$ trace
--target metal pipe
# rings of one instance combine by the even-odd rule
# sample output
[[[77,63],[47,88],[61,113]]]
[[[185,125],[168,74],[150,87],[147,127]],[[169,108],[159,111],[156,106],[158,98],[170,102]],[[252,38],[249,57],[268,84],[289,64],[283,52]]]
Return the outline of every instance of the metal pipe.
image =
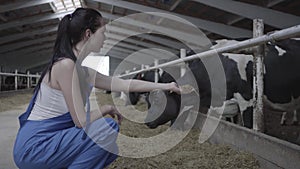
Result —
[[[15,73],[15,90],[19,89],[18,88],[18,78],[17,73],[18,75],[18,70],[16,68]]]
[[[180,48],[180,58],[182,59],[186,57],[186,49],[182,48],[181,50]],[[183,64],[180,69],[181,78],[185,73],[186,71],[186,66],[187,65]]]
[[[177,64],[179,63],[188,61],[193,60],[198,58],[202,58],[206,57],[211,56],[217,53],[221,53],[233,51],[258,45],[266,42],[280,40],[289,38],[294,37],[298,35],[300,35],[300,25],[297,25],[292,27],[278,31],[271,33],[255,38],[254,38],[239,42],[236,44],[223,47],[206,51],[201,53],[196,54],[186,57],[183,59],[178,59],[165,63],[156,66],[150,67],[147,69],[131,72],[128,74],[118,76],[121,77],[132,75],[139,73],[164,67]]]
[[[158,83],[159,79],[159,70],[158,68],[155,72],[154,82],[157,83]],[[158,59],[154,59],[154,66],[160,65],[159,64],[159,60]]]

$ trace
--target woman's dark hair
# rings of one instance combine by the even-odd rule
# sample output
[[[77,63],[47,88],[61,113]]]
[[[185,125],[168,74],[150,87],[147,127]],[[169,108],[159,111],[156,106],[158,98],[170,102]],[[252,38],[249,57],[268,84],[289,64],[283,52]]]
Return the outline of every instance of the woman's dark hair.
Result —
[[[72,49],[79,42],[83,39],[86,29],[90,29],[92,33],[95,33],[98,28],[102,26],[101,21],[102,16],[98,11],[90,8],[77,8],[74,12],[63,17],[58,26],[57,36],[54,47],[54,52],[52,57],[47,67],[42,73],[35,90],[38,89],[45,75],[49,70],[49,82],[51,79],[51,71],[54,64],[58,61],[64,58],[69,58],[76,62],[76,57]]]

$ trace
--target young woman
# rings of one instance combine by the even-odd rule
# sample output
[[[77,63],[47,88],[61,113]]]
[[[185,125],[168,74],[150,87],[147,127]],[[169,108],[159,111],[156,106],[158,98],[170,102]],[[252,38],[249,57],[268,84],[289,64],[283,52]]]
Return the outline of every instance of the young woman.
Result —
[[[111,118],[101,118],[106,115],[117,116],[119,123],[121,122],[122,116],[113,105],[103,105],[97,110],[89,110],[88,98],[91,87],[115,91],[139,91],[137,92],[150,91],[156,89],[170,90],[179,93],[180,90],[175,83],[159,84],[136,80],[124,80],[119,78],[106,76],[99,73],[95,73],[93,85],[85,81],[82,84],[82,76],[89,75],[88,71],[86,71],[78,66],[77,62],[83,60],[88,53],[93,52],[99,52],[105,38],[105,28],[101,15],[98,11],[87,8],[78,8],[71,14],[64,16],[59,25],[55,43],[53,56],[48,66],[42,74],[26,112],[19,116],[20,126],[15,143],[14,150],[14,159],[17,166],[21,169],[33,169],[37,168],[46,169],[66,168],[71,169],[90,169],[103,168],[113,162],[117,157],[117,147],[115,142],[118,134],[118,124]]]

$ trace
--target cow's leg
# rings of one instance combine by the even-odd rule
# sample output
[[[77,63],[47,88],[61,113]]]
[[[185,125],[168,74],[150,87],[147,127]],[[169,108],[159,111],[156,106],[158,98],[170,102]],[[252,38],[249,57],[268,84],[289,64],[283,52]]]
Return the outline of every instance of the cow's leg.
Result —
[[[242,117],[243,115],[242,119],[243,117],[244,126],[251,129],[253,128],[253,109],[252,107],[248,107],[244,112],[243,110]]]
[[[242,117],[243,112],[239,109],[238,113],[235,120],[236,120],[236,124],[241,125],[239,126],[244,126],[243,117],[242,119],[243,115]]]
[[[176,120],[176,118],[171,120],[171,124],[169,125],[173,125],[173,124]]]
[[[300,134],[299,132],[298,137],[296,140],[296,143],[299,144],[300,144]]]
[[[298,123],[297,115],[297,111],[296,109],[293,113],[293,117],[292,122],[293,125],[297,125]]]
[[[189,115],[190,111],[191,110],[186,110],[188,111],[184,111],[180,113],[176,119],[171,121],[171,128],[179,130],[185,130],[185,122],[187,119]],[[176,120],[176,124],[175,122]]]
[[[280,124],[283,125],[287,124],[286,123],[286,118],[287,112],[283,112],[281,119],[281,120]]]
[[[124,101],[125,102],[125,106],[128,106],[126,105],[130,102],[129,101],[126,94],[123,92],[121,92],[120,97],[120,99]]]
[[[209,109],[210,108],[205,107],[201,107],[199,104],[199,112],[204,114],[208,114],[207,113]]]

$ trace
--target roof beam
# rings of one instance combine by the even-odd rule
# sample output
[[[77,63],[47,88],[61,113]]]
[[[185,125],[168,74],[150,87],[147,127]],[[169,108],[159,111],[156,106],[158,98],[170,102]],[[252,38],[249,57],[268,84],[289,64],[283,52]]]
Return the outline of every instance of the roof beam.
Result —
[[[7,20],[1,13],[0,16],[0,20],[5,21],[3,22],[7,22]]]
[[[139,35],[139,33],[134,31],[119,27],[118,27],[111,25],[106,25],[106,29],[110,31],[119,33],[129,35],[128,37],[130,37],[130,35],[137,35],[139,36],[137,37],[143,37],[141,38],[147,39],[154,42],[159,43],[172,48],[179,49],[184,47],[184,45],[180,43],[174,41],[168,40],[164,38],[156,37],[152,35],[146,34]]]
[[[51,56],[52,52],[48,51],[47,53],[47,51],[43,51],[43,54],[38,54],[33,57],[41,57],[39,58],[33,62],[28,63],[25,65],[24,66],[24,67],[26,70],[34,68],[45,64],[49,63],[49,56]]]
[[[20,56],[25,55],[29,53],[35,52],[36,51],[40,51],[42,49],[46,49],[44,48],[50,49],[48,48],[53,48],[54,44],[52,43],[45,43],[47,44],[33,46],[19,50],[11,52],[4,53],[0,54],[0,56],[3,55],[10,57],[11,56]]]
[[[268,8],[269,8],[278,4],[286,0],[274,0],[270,2],[266,5]],[[240,21],[244,19],[244,17],[240,16],[239,16],[234,19],[226,23],[229,25],[231,25]]]
[[[155,48],[147,48],[139,47],[135,45],[133,45],[126,43],[113,40],[106,40],[105,43],[113,46],[118,46],[126,48],[131,49],[135,52],[138,52],[148,54],[150,56],[157,58],[164,58],[168,56],[170,56],[171,52],[163,50],[158,50]]]
[[[43,63],[48,62],[50,61],[50,57],[53,52],[51,51],[53,50],[43,50],[39,52],[36,52],[34,55],[30,56],[27,55],[28,58],[31,58],[29,59],[24,60],[24,65],[26,65],[26,66],[23,67],[28,67],[27,65],[41,65]],[[32,61],[33,59],[34,61],[34,62]]]
[[[120,59],[123,59],[128,55],[123,52],[119,52],[121,51],[113,50],[115,51],[110,51],[104,55],[108,56]],[[103,52],[98,53],[101,55],[104,53],[106,52],[101,53]]]
[[[113,51],[111,51],[105,55],[107,56],[119,59],[123,61],[129,62],[129,63],[137,65],[143,64],[139,62],[139,60],[129,57],[128,58],[129,54],[115,50]],[[123,59],[126,58],[125,60]],[[100,52],[99,54],[101,54]]]
[[[173,11],[175,8],[176,10],[176,8],[180,3],[182,0],[178,0],[170,7],[169,11]]]
[[[2,45],[0,48],[0,53],[3,53],[15,50],[21,48],[32,45],[36,44],[40,44],[44,42],[48,42],[52,41],[54,44],[54,41],[56,37],[54,34],[53,36],[49,36],[41,38],[35,39],[32,40],[19,42],[11,44],[6,45]]]
[[[105,33],[106,37],[113,39],[118,40],[124,39],[125,42],[127,42],[138,45],[143,46],[149,48],[158,48],[164,50],[169,51],[173,53],[179,53],[179,51],[169,48],[163,47],[163,46],[150,43],[129,38],[128,37],[115,34],[109,33]]]
[[[138,55],[138,58],[134,57],[136,58],[132,61],[134,61],[138,62],[139,59],[146,58],[150,59],[153,63],[154,59],[155,58],[160,59],[164,58],[165,59],[167,57],[156,57],[162,55],[152,55],[154,54],[150,51],[145,50],[141,51],[137,51],[128,49],[120,46],[114,46],[110,44],[105,44],[101,50],[101,53],[108,53],[112,51],[116,51],[121,52],[126,54],[125,57],[124,57],[120,59],[130,58],[130,54],[131,56],[135,56]],[[155,51],[155,49],[152,50]],[[156,52],[158,52],[157,49]]]
[[[26,68],[31,66],[29,65],[39,65],[40,63],[41,62],[46,60],[49,61],[49,57],[52,53],[52,51],[50,50],[43,50],[36,52],[27,54],[25,55],[19,56],[5,57],[1,58],[0,66],[1,64],[5,64],[2,66],[7,66],[8,64],[11,69],[11,67],[13,68],[28,69]],[[17,58],[18,62],[15,61]]]
[[[39,21],[44,21],[48,20],[53,19],[56,17],[58,18],[63,16],[69,12],[62,12],[64,13],[52,14],[50,15],[52,16],[41,16],[24,19],[25,22],[11,22],[3,25],[0,29],[9,28],[13,26],[21,25],[25,23],[29,24],[32,23]],[[142,37],[144,38],[154,42],[162,44],[162,45],[171,47],[176,49],[185,47],[181,44],[180,43],[169,40],[162,38],[151,36],[147,35],[149,36]],[[117,27],[114,27],[113,29],[118,32],[124,33],[125,32],[132,34],[138,34],[138,32],[136,32],[132,31]],[[120,17],[120,16],[111,14],[106,12],[101,12],[104,18],[105,17],[111,19],[116,19]],[[4,39],[1,39],[0,37],[0,44],[1,42],[1,41],[6,42],[8,42]],[[21,33],[16,37],[19,37],[23,34]],[[28,36],[27,32],[26,35],[23,36]],[[136,25],[132,24],[132,25],[137,26],[139,25]],[[14,38],[10,38],[8,39],[12,39]]]
[[[152,55],[148,55],[148,54],[143,52],[139,52],[134,50],[127,49],[119,46],[114,46],[110,44],[106,44],[103,46],[103,50],[102,48],[101,51],[102,54],[111,52],[112,51],[116,51],[114,50],[121,52],[122,52],[126,54],[125,56],[127,57],[132,54],[136,52],[138,52],[140,56],[144,56],[149,58],[150,56],[150,58],[154,56]],[[124,59],[123,57],[122,59]]]
[[[252,31],[223,24],[205,20],[189,16],[183,15],[177,13],[171,12],[164,10],[159,9],[138,4],[125,1],[115,0],[109,0],[111,1],[103,0],[92,0],[97,2],[104,3],[116,6],[123,8],[131,9],[132,10],[142,12],[154,12],[165,13],[177,16],[187,20],[194,24],[198,27],[205,30],[221,35],[227,37],[233,38],[250,37],[252,36]],[[175,19],[173,18],[168,18],[171,19]]]
[[[0,5],[0,13],[1,13],[14,10],[28,7],[35,6],[48,3],[53,2],[53,0],[25,0],[27,1],[15,2],[17,3],[12,3],[5,5]]]
[[[2,44],[16,40],[27,37],[33,36],[38,34],[38,35],[47,33],[57,31],[58,26],[50,26],[40,29],[37,28],[37,30],[30,32],[24,32],[16,34],[5,36],[0,38],[0,44]]]
[[[238,15],[242,16],[249,19],[254,19],[258,18],[263,19],[266,24],[282,29],[289,27],[294,26],[300,23],[300,17],[274,10],[262,7],[255,5],[245,3],[231,0],[215,0],[211,1],[203,0],[192,0],[199,3],[200,3],[232,13]]]
[[[22,19],[10,22],[2,24],[1,23],[0,31],[6,29],[10,28],[24,25],[29,24],[31,24],[44,21],[60,18],[67,14],[72,13],[69,11],[65,12],[55,13],[48,13],[31,17],[27,17]]]
[[[206,44],[208,40],[206,40],[208,39],[202,35],[205,35],[201,33],[201,35],[188,33],[183,31],[178,30],[168,27],[166,27],[158,25],[150,24],[145,21],[141,21],[127,17],[122,17],[117,15],[113,15],[109,13],[100,11],[104,18],[113,19],[115,20],[112,22],[119,22],[125,24],[134,26],[140,28],[144,28],[147,30],[152,31],[156,31],[163,34],[167,35],[186,42],[191,46],[195,47],[199,47],[199,44]],[[130,35],[135,34],[139,34],[146,33],[145,31],[141,32],[138,32],[130,31]],[[199,28],[194,27],[194,31]],[[120,29],[117,27],[113,28],[116,29]],[[105,27],[108,28],[109,24]],[[144,15],[146,14],[142,14],[140,15]]]
[[[274,0],[270,2],[267,4],[267,7],[271,7],[276,5],[286,0]]]
[[[274,6],[284,1],[285,0],[275,0],[267,4],[268,9],[269,8]],[[227,23],[229,25],[231,25],[244,19],[244,17],[240,16],[238,16],[238,17],[232,20]]]
[[[35,73],[43,71],[48,64],[50,62],[40,62],[40,65],[33,67],[30,68],[26,67],[26,70],[29,71],[31,72],[29,73]]]
[[[112,53],[116,52],[123,53],[122,55],[119,55],[123,57],[115,57],[129,62],[140,65],[143,64],[152,64],[154,61],[154,57],[147,54],[141,52],[135,53],[137,51],[133,51],[119,47],[114,47],[115,49]],[[113,46],[109,45],[104,45],[104,47],[102,51],[99,53],[105,53]],[[109,50],[108,54],[109,56],[110,51]]]
[[[162,43],[160,44],[166,45],[170,47],[178,49],[178,48],[182,48],[185,46],[181,44],[180,43],[165,39],[147,35],[149,36],[142,35],[143,38],[153,41],[157,43]],[[27,33],[21,33],[17,35],[12,35],[7,38],[4,37],[4,39],[0,39],[0,42],[4,43],[10,41],[23,37],[31,35]],[[55,14],[49,17],[42,17],[27,19],[26,21],[27,23],[31,23],[31,21],[38,20],[47,20],[52,19],[56,17],[60,17],[67,13],[64,12],[64,13]],[[115,31],[123,33],[125,32],[131,34],[138,34],[138,32],[136,32],[121,28],[117,27],[109,27],[111,28]],[[108,17],[115,19],[120,17],[116,15],[107,14],[109,13],[102,12],[103,16],[105,17],[109,16]],[[11,26],[15,26],[18,24],[16,23],[10,23],[7,25],[3,25],[7,28]],[[4,52],[6,49],[10,49],[12,48],[8,48],[4,49],[3,47],[0,51]],[[36,34],[42,31],[37,31],[37,33],[36,32],[32,34]],[[48,31],[46,31],[46,32],[50,32]],[[52,30],[55,31],[57,30]],[[51,29],[50,31],[51,32]]]
[[[105,55],[107,53],[116,51],[121,52],[122,52],[127,55],[126,57],[130,54],[134,52],[135,52],[135,51],[128,49],[123,48],[121,47],[113,46],[110,44],[104,44],[100,51],[101,54]],[[111,49],[115,48],[114,49],[114,50]],[[124,59],[123,57],[122,59]]]
[[[205,44],[205,47],[209,41],[204,34],[199,31],[200,34],[193,33],[189,33],[175,29],[170,27],[166,27],[145,22],[137,20],[132,19],[128,17],[123,17],[119,19],[117,19],[117,22],[122,22],[120,23],[128,24],[141,27],[142,28],[144,28],[144,30],[149,30],[147,31],[142,31],[138,34],[148,33],[146,32],[160,33],[179,40],[184,42],[188,44],[192,44],[195,46],[199,45],[198,46],[201,47],[200,45]]]

